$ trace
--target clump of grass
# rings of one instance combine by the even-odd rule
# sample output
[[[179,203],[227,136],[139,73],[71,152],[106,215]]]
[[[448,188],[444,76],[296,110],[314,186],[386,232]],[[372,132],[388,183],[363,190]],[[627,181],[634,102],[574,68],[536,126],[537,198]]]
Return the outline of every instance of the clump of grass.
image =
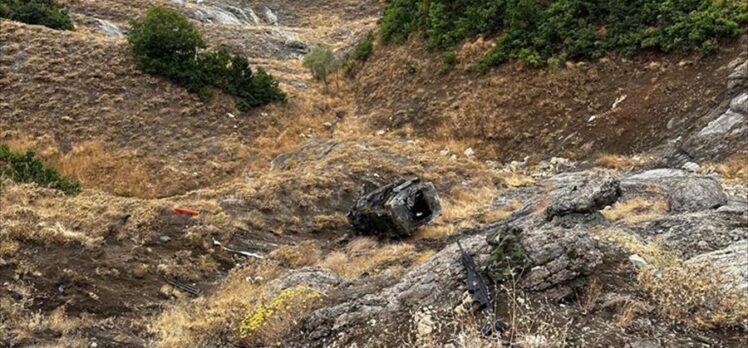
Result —
[[[610,154],[605,154],[598,157],[596,161],[597,165],[608,168],[622,170],[631,169],[635,168],[640,167],[646,164],[646,161],[639,158],[620,155]]]
[[[322,301],[322,294],[315,290],[302,286],[298,286],[283,290],[266,303],[261,303],[250,312],[241,323],[239,327],[239,335],[247,341],[266,345],[278,344],[283,337],[288,334],[293,327],[298,324],[297,320],[310,311]]]
[[[364,237],[355,239],[348,244],[344,250],[330,253],[318,265],[330,269],[342,277],[348,279],[356,279],[366,275],[375,275],[383,272],[387,270],[395,270],[402,269],[403,264],[414,265],[424,261],[433,255],[433,251],[416,252],[414,245],[404,243],[380,245],[373,239]]]
[[[7,145],[0,145],[0,178],[8,178],[16,182],[25,183],[35,183],[40,186],[59,190],[68,195],[78,195],[81,191],[80,183],[60,175],[55,169],[48,166],[38,159],[35,152],[30,150],[23,154],[12,152]]]
[[[658,243],[643,243],[623,231],[612,229],[607,229],[594,232],[596,236],[621,247],[630,252],[640,255],[649,265],[639,270],[638,281],[641,290],[650,300],[659,315],[671,321],[702,329],[710,329],[738,327],[748,321],[748,296],[732,282],[722,270],[708,264],[685,262],[673,252],[665,249]],[[637,308],[631,308],[627,311],[622,312],[618,321],[622,323],[629,322],[636,313]]]
[[[709,329],[739,327],[748,320],[748,298],[744,291],[735,287],[722,271],[708,264],[693,264],[687,263],[672,267],[664,268],[657,273],[649,271],[640,272],[638,279],[643,291],[656,303],[656,310],[663,317],[673,321],[683,323],[696,328]]]
[[[604,210],[600,212],[609,220],[614,221],[621,221],[629,225],[652,220],[664,215],[667,213],[668,207],[667,202],[660,200],[650,201],[640,198],[633,199],[617,203],[609,209]]]

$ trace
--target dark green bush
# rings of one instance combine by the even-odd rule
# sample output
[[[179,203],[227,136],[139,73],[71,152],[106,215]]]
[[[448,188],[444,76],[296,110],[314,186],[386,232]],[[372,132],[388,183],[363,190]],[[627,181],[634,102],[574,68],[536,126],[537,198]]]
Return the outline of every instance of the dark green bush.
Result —
[[[81,192],[81,188],[80,183],[62,176],[54,169],[46,166],[38,159],[33,151],[28,151],[24,154],[20,154],[12,152],[7,145],[0,145],[0,178],[8,178],[14,181],[24,183],[35,183],[40,186],[59,190],[68,195],[76,195]]]
[[[202,100],[208,100],[215,89],[236,97],[238,109],[244,111],[276,101],[286,101],[286,96],[279,88],[272,76],[260,69],[257,74],[253,74],[246,57],[235,55],[223,48],[213,51],[200,52],[206,45],[199,31],[181,13],[161,6],[150,9],[144,16],[133,21],[128,39],[139,68],[147,73],[163,76],[193,92],[197,93]]]
[[[380,31],[383,42],[403,41],[413,34],[423,35],[433,49],[450,49],[465,39],[479,34],[495,36],[496,46],[480,63],[482,68],[488,68],[511,59],[520,59],[532,66],[539,67],[570,59],[596,59],[609,52],[628,55],[647,50],[662,52],[684,51],[698,49],[703,55],[716,52],[718,39],[738,37],[740,25],[748,23],[748,3],[734,0],[553,0],[546,1],[530,0],[389,0],[384,13]]]
[[[64,30],[74,30],[73,24],[66,9],[59,5],[53,0],[0,0],[0,18],[5,18],[29,24],[46,26],[53,29]]]

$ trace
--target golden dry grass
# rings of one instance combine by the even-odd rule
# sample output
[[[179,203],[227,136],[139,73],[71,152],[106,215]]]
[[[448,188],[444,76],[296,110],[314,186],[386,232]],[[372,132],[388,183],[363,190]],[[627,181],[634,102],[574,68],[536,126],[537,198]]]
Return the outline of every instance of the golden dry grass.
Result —
[[[327,255],[318,265],[330,269],[345,279],[355,279],[365,276],[373,276],[388,271],[397,274],[407,268],[425,261],[433,255],[433,251],[417,252],[414,246],[406,243],[390,244],[382,244],[370,238],[362,237],[351,241],[343,251],[334,251]]]
[[[748,297],[744,291],[737,288],[723,271],[709,264],[684,263],[674,252],[663,249],[661,245],[654,242],[645,244],[623,231],[614,229],[603,229],[593,233],[598,237],[619,246],[632,253],[639,254],[649,265],[639,271],[638,282],[641,291],[649,298],[657,313],[664,318],[693,327],[703,329],[731,328],[742,325],[748,318]],[[635,313],[635,308],[624,309],[618,321],[626,324]]]
[[[667,214],[668,208],[667,202],[660,200],[656,200],[652,201],[641,198],[636,198],[625,201],[618,202],[609,209],[606,209],[600,212],[610,221],[621,221],[627,225],[631,225],[647,221],[650,221]]]
[[[603,154],[596,159],[595,163],[600,166],[612,169],[623,170],[631,169],[641,167],[647,164],[647,162],[645,159],[628,156],[613,154]]]
[[[721,175],[723,180],[730,182],[748,182],[748,159],[745,154],[738,153],[738,154],[720,163],[708,163],[703,166],[706,170],[716,172]]]

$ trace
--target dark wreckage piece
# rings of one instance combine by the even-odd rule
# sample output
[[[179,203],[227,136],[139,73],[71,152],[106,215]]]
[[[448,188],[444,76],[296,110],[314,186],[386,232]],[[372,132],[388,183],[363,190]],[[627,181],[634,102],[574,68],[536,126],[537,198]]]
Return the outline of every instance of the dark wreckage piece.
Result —
[[[347,215],[349,221],[358,233],[390,238],[401,238],[411,236],[417,228],[430,222],[441,214],[441,208],[439,197],[433,184],[429,182],[423,182],[419,178],[407,180],[399,180],[395,182],[381,187],[359,198]]]

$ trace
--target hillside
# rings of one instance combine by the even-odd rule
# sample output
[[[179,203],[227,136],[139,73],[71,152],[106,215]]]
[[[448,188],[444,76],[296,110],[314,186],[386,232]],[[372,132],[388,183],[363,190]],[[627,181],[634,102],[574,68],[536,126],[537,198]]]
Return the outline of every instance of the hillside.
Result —
[[[557,65],[535,66],[517,52],[485,68],[481,62],[512,35],[535,35],[497,17],[491,4],[575,4],[579,2],[367,0],[321,1],[276,0],[56,0],[69,14],[74,30],[59,30],[3,18],[4,0],[0,0],[0,146],[0,186],[0,347],[34,347],[741,347],[748,338],[748,107],[748,18],[736,17],[735,34],[703,39],[692,49],[662,50],[666,36],[656,49],[623,54],[612,43],[594,43],[604,55],[569,57],[573,50],[554,41],[554,51],[537,50]],[[132,21],[159,4],[171,9],[202,34],[207,45],[200,53],[225,48],[233,55],[246,56],[253,72],[267,69],[289,99],[240,112],[232,95],[217,90],[207,99],[160,75],[142,72],[128,41]],[[360,197],[396,180],[416,177],[434,184],[443,213],[405,238],[378,237],[378,231],[354,229],[346,215]],[[473,258],[491,297],[488,307],[475,311],[460,248]],[[328,47],[339,62],[324,82],[315,80],[303,60],[316,47]],[[423,17],[392,17],[395,6],[428,10]],[[81,192],[54,189],[59,178],[80,183]],[[578,21],[563,27],[576,34],[601,23]],[[593,30],[599,38],[616,37],[618,28],[609,27]],[[369,37],[373,40],[372,54],[358,52]],[[464,19],[495,18],[489,27]],[[716,29],[732,22],[713,20]],[[703,41],[714,53],[702,54]],[[454,6],[445,14],[438,4]]]

